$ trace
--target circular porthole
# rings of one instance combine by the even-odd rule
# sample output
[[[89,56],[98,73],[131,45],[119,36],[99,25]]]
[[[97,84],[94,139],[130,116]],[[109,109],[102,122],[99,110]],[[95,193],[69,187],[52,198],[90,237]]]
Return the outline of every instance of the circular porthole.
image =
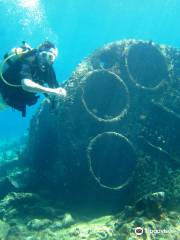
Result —
[[[127,112],[129,105],[129,93],[127,88],[123,80],[119,76],[112,72],[104,70],[95,70],[86,75],[84,79],[84,83],[82,98],[82,102],[85,108],[90,115],[98,121],[109,122],[117,121],[121,119]]]
[[[136,156],[134,148],[131,142],[124,136],[118,133],[114,132],[105,132],[98,135],[90,141],[88,148],[87,155],[88,157],[89,169],[92,175],[97,182],[102,187],[114,190],[120,189],[126,186],[130,181],[133,175],[134,170],[136,166]]]
[[[157,47],[150,43],[149,43],[142,42],[131,45],[128,49],[125,58],[127,70],[130,78],[135,85],[143,89],[155,90],[156,89],[163,85],[163,84],[166,78],[167,80],[168,73],[166,61],[164,56]]]

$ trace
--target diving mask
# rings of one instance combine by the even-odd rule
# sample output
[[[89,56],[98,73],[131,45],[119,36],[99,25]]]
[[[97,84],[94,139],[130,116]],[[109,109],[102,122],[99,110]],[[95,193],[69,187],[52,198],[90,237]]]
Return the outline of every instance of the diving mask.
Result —
[[[57,50],[58,49],[53,48],[49,48],[51,49],[41,51],[39,52],[38,57],[41,69],[44,70],[48,67],[52,65],[54,62],[56,58],[58,53]]]

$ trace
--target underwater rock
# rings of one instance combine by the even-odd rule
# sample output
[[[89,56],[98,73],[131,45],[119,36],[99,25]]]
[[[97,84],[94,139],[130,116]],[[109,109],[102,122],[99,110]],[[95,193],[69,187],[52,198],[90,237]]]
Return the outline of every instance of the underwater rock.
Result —
[[[0,218],[11,226],[22,225],[26,228],[28,227],[29,231],[34,230],[38,228],[45,229],[47,225],[56,226],[56,222],[61,224],[61,228],[67,227],[74,223],[74,219],[72,217],[70,213],[66,213],[61,207],[59,203],[53,202],[47,199],[41,198],[36,194],[28,193],[17,193],[11,192],[13,193],[8,194],[5,198],[0,201]]]
[[[171,201],[175,201],[176,194],[173,190],[174,177],[180,164],[180,83],[179,79],[180,75],[180,51],[175,48],[146,41],[130,39],[111,43],[97,50],[79,64],[71,76],[63,85],[67,91],[67,97],[63,99],[58,99],[52,104],[45,100],[41,105],[31,122],[27,146],[23,154],[22,160],[33,173],[29,187],[35,191],[45,189],[51,193],[52,197],[59,198],[76,209],[92,209],[104,209],[111,211],[138,200],[150,192],[165,192],[168,200],[171,194]]]
[[[37,195],[36,195],[32,193],[23,193],[11,192],[13,193],[9,193],[2,201],[1,199],[1,206],[5,207],[12,206],[16,206],[22,204],[33,203],[38,201],[39,200]]]
[[[0,220],[0,239],[6,239],[6,237],[10,227],[9,226],[8,224]]]
[[[28,239],[30,234],[27,230],[25,226],[21,224],[18,224],[18,223],[14,226],[10,226],[9,230],[5,239],[8,240],[17,240],[15,239],[21,240]]]
[[[70,239],[75,240],[85,239],[94,240],[116,240],[145,239],[149,240],[160,239],[179,239],[180,225],[179,227],[180,216],[179,212],[171,211],[164,211],[164,214],[161,219],[156,219],[142,215],[144,214],[139,215],[138,210],[134,207],[129,206],[119,213],[115,215],[110,215],[99,218],[89,219],[88,218],[84,219],[80,217],[72,220],[71,214],[67,213],[63,215],[59,220],[55,219],[55,220],[47,218],[33,218],[32,215],[28,222],[21,214],[13,224],[12,219],[10,219],[5,222],[0,220],[0,235],[2,239],[11,240],[60,240],[58,239],[66,240]],[[137,235],[139,228],[142,232],[141,236]],[[62,226],[63,220],[65,224]]]
[[[24,217],[24,219],[32,216],[33,214],[33,208],[40,200],[37,195],[30,193],[21,193],[11,192],[13,193],[9,193],[5,198],[0,201],[0,216],[3,220],[10,221],[10,220],[14,221],[14,219],[20,218]],[[29,213],[29,217],[28,215]]]
[[[24,168],[23,165],[22,161],[20,161],[20,155],[22,154],[25,144],[24,140],[16,139],[11,139],[8,141],[4,141],[0,142],[0,198],[3,198],[7,193],[15,191],[19,188],[23,189],[28,183],[29,170],[28,168]]]
[[[35,230],[36,231],[42,230],[48,227],[51,223],[51,221],[47,219],[35,219],[31,220],[31,221],[27,223],[27,227],[31,230]]]
[[[6,139],[0,139],[0,163],[3,165],[13,161],[18,160],[18,159],[23,151],[24,148],[26,143],[25,139],[25,135],[24,137],[20,139],[18,138],[8,138],[8,140]]]
[[[50,229],[55,230],[68,227],[75,223],[74,219],[72,218],[71,214],[67,213],[62,217],[62,220],[56,221],[51,225]]]
[[[150,217],[151,216],[152,218],[156,218],[160,219],[162,214],[164,210],[163,207],[165,200],[165,193],[163,192],[159,192],[155,193],[150,193],[144,196],[140,199],[136,201],[135,206],[138,211],[143,211],[143,214]]]

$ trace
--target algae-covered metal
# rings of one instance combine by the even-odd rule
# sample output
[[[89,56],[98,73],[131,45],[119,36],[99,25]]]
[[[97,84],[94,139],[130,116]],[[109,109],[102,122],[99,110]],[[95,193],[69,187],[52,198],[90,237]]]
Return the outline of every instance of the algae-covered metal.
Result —
[[[176,197],[171,185],[176,182],[177,168],[180,163],[180,51],[169,46],[156,44],[152,42],[135,40],[124,40],[106,45],[82,61],[77,67],[70,78],[63,84],[67,91],[67,98],[57,100],[54,109],[50,112],[51,104],[45,100],[38,112],[33,118],[31,124],[28,145],[23,158],[34,171],[34,186],[52,189],[62,197],[67,200],[81,203],[88,199],[92,202],[110,202],[125,204],[150,192],[169,192],[170,197]]]

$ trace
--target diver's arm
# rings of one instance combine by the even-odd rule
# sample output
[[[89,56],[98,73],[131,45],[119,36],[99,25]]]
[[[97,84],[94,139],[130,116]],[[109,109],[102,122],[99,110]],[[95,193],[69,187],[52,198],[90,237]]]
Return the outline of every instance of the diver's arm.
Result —
[[[65,98],[66,94],[66,90],[60,87],[58,88],[50,88],[42,86],[39,84],[35,82],[30,79],[22,79],[21,83],[22,85],[23,90],[30,92],[35,92],[33,93],[37,92],[44,93],[52,95],[64,96]]]

